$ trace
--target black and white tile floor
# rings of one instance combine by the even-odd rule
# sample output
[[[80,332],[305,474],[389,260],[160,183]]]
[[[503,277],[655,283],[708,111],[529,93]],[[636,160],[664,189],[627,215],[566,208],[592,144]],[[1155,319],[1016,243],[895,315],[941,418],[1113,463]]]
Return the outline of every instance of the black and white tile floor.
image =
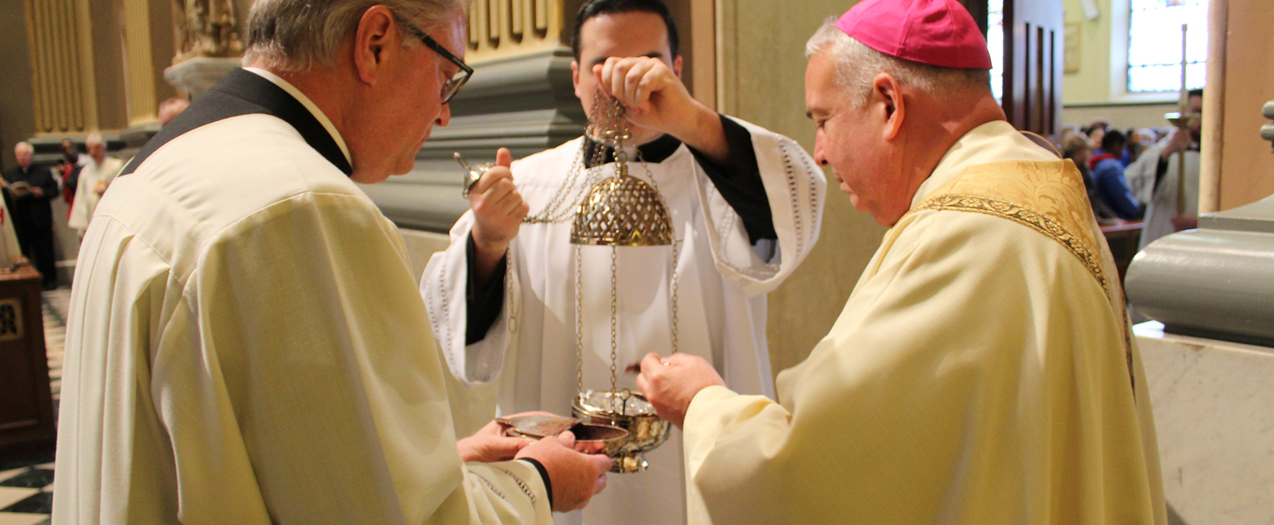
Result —
[[[0,525],[27,525],[48,524],[51,510],[54,467],[54,457],[50,454],[19,460],[0,462]],[[60,288],[55,290],[43,292],[44,326],[52,391],[55,411],[60,397],[60,392],[65,331],[65,316],[70,296],[70,288]]]

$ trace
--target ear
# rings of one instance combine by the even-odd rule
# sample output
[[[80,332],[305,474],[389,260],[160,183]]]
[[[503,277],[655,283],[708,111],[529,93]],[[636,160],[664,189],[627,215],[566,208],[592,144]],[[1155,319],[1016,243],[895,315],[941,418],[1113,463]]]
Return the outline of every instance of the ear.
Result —
[[[681,55],[678,55],[673,62],[673,71],[677,78],[682,79],[683,59]]]
[[[360,81],[367,84],[375,84],[381,76],[388,54],[400,49],[399,32],[394,29],[393,15],[384,5],[375,5],[363,13],[353,39],[353,61]]]
[[[900,132],[906,115],[905,99],[898,82],[893,76],[887,73],[880,73],[874,79],[872,85],[872,103],[880,105],[883,121],[883,138],[888,141],[894,140]]]
[[[570,65],[572,73],[572,80],[574,91],[577,97],[582,99],[583,98],[580,92],[580,67],[577,60],[573,60]]]

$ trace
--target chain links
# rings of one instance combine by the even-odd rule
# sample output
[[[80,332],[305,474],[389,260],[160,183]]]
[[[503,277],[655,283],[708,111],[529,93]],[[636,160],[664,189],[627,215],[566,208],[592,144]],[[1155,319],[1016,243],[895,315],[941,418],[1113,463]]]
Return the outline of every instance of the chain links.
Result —
[[[599,176],[607,145],[612,146],[617,170],[623,170],[628,160],[622,143],[631,138],[624,107],[615,99],[599,87],[595,94],[591,121],[586,131],[587,136],[600,143],[593,153],[590,163],[583,162],[589,139],[584,140],[573,162],[568,178],[540,212],[522,219],[524,224],[557,224],[572,220],[580,202]],[[575,245],[575,304],[577,367],[577,391],[584,393],[583,373],[584,349],[582,296],[582,246]],[[617,392],[618,330],[618,305],[617,248],[611,245],[611,319],[610,392]],[[672,353],[678,352],[678,260],[682,241],[674,238],[672,264],[672,328]],[[643,168],[652,187],[658,192],[658,185],[640,150],[636,149],[635,159]],[[580,173],[586,173],[577,191],[576,184],[581,181]],[[592,163],[593,168],[584,168]]]
[[[576,306],[575,310],[576,328],[577,356],[577,391],[583,394],[583,361],[582,308],[582,257],[581,246],[574,246],[575,254],[575,269],[576,287],[575,292]]]
[[[678,286],[679,282],[678,273],[679,252],[682,241],[674,238],[672,264],[672,302],[671,309],[672,313],[671,326],[672,346],[671,353],[678,353]]]
[[[672,344],[671,353],[678,353],[678,292],[679,278],[678,274],[679,250],[684,239],[676,239],[675,225],[673,227],[673,249],[671,279],[672,298],[671,340]],[[635,157],[637,161],[643,168],[651,185],[657,193],[662,194],[654,177],[643,157],[641,150],[637,149]]]
[[[591,187],[597,171],[596,167],[585,170],[583,160],[584,152],[581,146],[581,151],[577,153],[570,170],[567,179],[541,211],[534,215],[529,215],[521,220],[525,224],[554,224],[566,222],[573,219],[579,203],[587,192],[587,188]],[[575,187],[580,178],[581,171],[587,173],[583,178],[583,183],[577,191]],[[570,200],[565,197],[571,195]]]
[[[611,392],[616,392],[617,372],[617,250],[615,246],[611,246],[611,337],[611,361],[610,365],[611,381]]]
[[[555,224],[573,220],[579,204],[596,180],[600,178],[601,167],[605,158],[605,145],[611,145],[615,152],[617,166],[626,165],[626,155],[622,148],[623,141],[632,138],[627,126],[626,109],[612,96],[604,92],[599,84],[594,95],[592,117],[579,151],[575,157],[567,179],[541,211],[523,218],[523,224]],[[587,163],[584,159],[589,136],[600,143]],[[582,178],[582,183],[576,190],[576,184],[581,182],[581,173],[585,174]]]
[[[510,243],[506,250],[506,266],[505,270],[504,283],[507,299],[506,303],[507,321],[507,329],[509,333],[516,333],[518,330],[518,320],[517,311],[519,306],[516,302],[520,299],[513,294],[513,280],[512,273],[519,270],[516,261],[515,243]]]

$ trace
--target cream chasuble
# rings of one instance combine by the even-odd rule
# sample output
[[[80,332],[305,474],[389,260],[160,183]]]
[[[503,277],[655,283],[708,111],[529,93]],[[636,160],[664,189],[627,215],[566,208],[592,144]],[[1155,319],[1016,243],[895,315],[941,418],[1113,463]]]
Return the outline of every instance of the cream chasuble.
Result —
[[[1078,170],[1023,138],[1002,120],[975,128],[954,145],[916,194],[910,211],[888,232],[831,331],[803,363],[778,375],[779,403],[713,386],[695,396],[685,420],[687,466],[692,485],[692,522],[737,525],[787,523],[923,524],[1164,524],[1166,516],[1153,423],[1141,365],[1129,328],[1115,266],[1091,213]]]
[[[90,161],[83,166],[78,180],[74,202],[68,218],[68,227],[79,231],[82,236],[87,227],[101,198],[94,189],[99,182],[109,185],[124,166],[123,161],[109,156],[100,164],[90,158]]]
[[[741,219],[720,194],[684,145],[661,163],[629,162],[629,174],[647,180],[653,177],[667,202],[678,241],[676,264],[678,350],[710,360],[731,387],[746,393],[767,394],[773,392],[766,342],[766,293],[777,287],[807,255],[818,237],[826,185],[821,170],[793,140],[740,121],[750,135],[778,236],[777,251],[765,260],[751,244]],[[452,228],[450,248],[433,256],[420,283],[437,336],[455,381],[449,387],[461,432],[469,432],[496,414],[540,409],[569,416],[577,388],[575,245],[570,244],[571,221],[554,224],[524,224],[511,246],[504,311],[483,340],[465,348],[467,263],[466,246],[474,220],[469,211]],[[617,248],[618,387],[637,391],[633,376],[624,374],[622,368],[651,352],[669,353],[672,348],[673,247]],[[639,474],[609,474],[607,487],[582,513],[589,524],[675,524],[684,522],[684,482],[680,434],[675,429],[669,441],[647,455],[651,469]],[[584,389],[610,390],[611,344],[610,310],[611,248],[584,246],[581,270]],[[514,179],[533,215],[545,209],[566,180],[581,147],[581,138],[513,163]],[[558,523],[579,523],[579,512],[559,517]],[[606,164],[598,180],[613,173],[613,164]]]
[[[58,524],[401,524],[551,523],[548,495],[535,467],[523,461],[463,464],[458,455],[439,356],[414,282],[398,230],[347,176],[348,163],[320,112],[303,125],[267,114],[240,114],[195,127],[153,151],[135,172],[119,177],[102,200],[80,250],[68,321],[53,517]],[[251,102],[305,116],[309,110],[258,75],[235,69],[180,116],[206,114],[210,97],[229,103]],[[312,141],[326,137],[325,149]]]

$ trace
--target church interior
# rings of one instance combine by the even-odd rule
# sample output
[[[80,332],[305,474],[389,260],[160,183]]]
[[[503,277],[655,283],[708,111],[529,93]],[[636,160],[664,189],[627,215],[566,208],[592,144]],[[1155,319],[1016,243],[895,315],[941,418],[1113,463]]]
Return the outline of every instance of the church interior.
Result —
[[[1274,3],[1263,0],[961,0],[985,32],[993,60],[992,85],[1010,122],[1081,164],[1110,148],[1103,135],[1118,134],[1128,163],[1180,125],[1198,129],[1193,161],[1183,162],[1178,213],[1198,220],[1146,247],[1141,214],[1125,219],[1095,208],[1129,302],[1154,410],[1170,524],[1245,524],[1270,522],[1274,509],[1274,304],[1274,34]],[[15,144],[31,143],[36,164],[60,172],[67,160],[61,145],[68,138],[85,158],[89,136],[100,133],[109,155],[125,161],[161,129],[161,106],[169,99],[191,100],[241,63],[246,16],[254,0],[15,0],[0,3],[0,56],[6,57],[0,88],[0,170],[16,167]],[[451,125],[437,129],[417,154],[413,172],[362,188],[402,233],[418,280],[432,254],[447,247],[450,226],[468,209],[454,152],[476,162],[491,162],[496,147],[508,147],[516,160],[579,136],[587,122],[571,87],[570,23],[582,0],[469,0],[467,62],[476,71],[451,104]],[[66,313],[82,233],[68,224],[69,203],[58,198],[52,202],[57,288],[44,290],[30,266],[0,272],[0,525],[48,523],[53,487],[54,444]],[[855,0],[740,1],[736,0],[668,0],[681,34],[684,80],[694,97],[711,108],[791,137],[813,152],[815,130],[805,111],[805,42],[825,18],[843,13]],[[773,373],[799,364],[831,327],[887,230],[858,210],[834,186],[829,188],[818,245],[792,277],[768,296],[768,338]]]

